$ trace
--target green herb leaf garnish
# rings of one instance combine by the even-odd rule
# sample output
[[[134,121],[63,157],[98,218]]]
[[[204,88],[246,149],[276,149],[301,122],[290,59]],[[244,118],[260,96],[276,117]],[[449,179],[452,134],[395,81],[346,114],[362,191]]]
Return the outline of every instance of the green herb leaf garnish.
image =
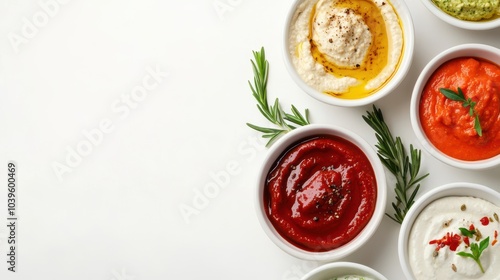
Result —
[[[474,128],[479,136],[482,136],[482,129],[481,127],[478,113],[475,110],[476,102],[473,102],[471,98],[466,99],[460,87],[458,87],[456,92],[450,89],[444,88],[440,88],[439,91],[446,97],[451,100],[456,101],[462,102],[462,106],[466,108],[469,107],[469,115],[473,117],[474,117]]]
[[[368,112],[363,118],[367,124],[371,126],[376,132],[378,155],[381,161],[388,170],[395,176],[397,181],[395,187],[396,199],[396,203],[391,203],[395,211],[393,216],[386,213],[387,216],[396,222],[401,223],[412,205],[420,186],[419,182],[429,175],[428,173],[421,176],[418,175],[420,167],[421,157],[421,151],[410,146],[410,158],[406,153],[404,146],[399,136],[394,139],[383,117],[382,111],[373,104],[373,112]],[[413,187],[413,191],[409,192]]]
[[[269,146],[281,136],[294,129],[298,126],[302,126],[310,124],[309,117],[309,111],[307,108],[303,116],[294,105],[291,105],[291,113],[287,113],[282,110],[278,98],[276,98],[273,105],[269,105],[267,98],[267,84],[269,72],[269,64],[265,57],[265,52],[263,46],[260,51],[253,51],[254,60],[251,60],[254,74],[253,85],[249,80],[248,82],[254,97],[258,103],[257,105],[258,109],[265,118],[278,128],[271,128],[263,127],[247,123],[249,127],[262,133],[263,133],[262,138],[270,138],[266,146]]]
[[[465,237],[473,238],[473,235],[477,233],[476,232],[475,229],[469,230],[465,228],[462,227],[460,228],[459,229],[462,235],[467,236]]]
[[[488,237],[484,239],[478,244],[474,242],[470,244],[470,249],[471,253],[470,253],[463,251],[457,253],[459,256],[472,258],[478,265],[482,273],[484,273],[485,272],[480,260],[481,255],[484,250],[488,247],[489,243],[489,235]]]

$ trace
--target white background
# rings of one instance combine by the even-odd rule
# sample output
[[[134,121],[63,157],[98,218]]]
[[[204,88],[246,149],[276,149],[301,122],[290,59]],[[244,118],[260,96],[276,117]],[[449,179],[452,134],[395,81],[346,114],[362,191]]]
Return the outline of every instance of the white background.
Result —
[[[270,101],[278,96],[285,110],[293,103],[302,111],[309,107],[312,122],[335,124],[350,128],[374,145],[375,135],[360,117],[372,107],[340,108],[320,103],[304,93],[293,83],[283,64],[281,48],[282,31],[290,0],[201,0],[169,1],[148,0],[28,1],[0,0],[0,216],[0,279],[93,279],[114,280],[137,279],[297,279],[321,263],[298,260],[284,253],[267,238],[256,219],[253,194],[256,187],[256,175],[266,153],[259,134],[247,127],[246,122],[268,125],[257,110],[247,83],[253,76],[250,62],[252,51],[264,46],[271,66],[269,88]],[[450,26],[436,18],[418,1],[406,1],[415,23],[415,52],[412,67],[405,80],[392,94],[377,102],[394,134],[400,136],[407,146],[411,143],[421,148],[410,126],[409,107],[412,88],[422,68],[435,55],[447,48],[462,43],[484,43],[500,47],[500,29],[488,31],[467,31]],[[345,259],[373,267],[391,279],[403,279],[397,252],[398,225],[385,217],[379,229],[367,245]],[[466,171],[446,166],[423,151],[423,171],[432,173],[422,184],[422,193],[441,184],[458,181],[482,183],[498,190],[499,168],[483,171]],[[7,224],[7,164],[10,160],[18,165],[17,273],[7,272],[8,229]],[[204,200],[199,195],[215,184],[220,187]],[[392,180],[389,184],[389,202],[394,198]],[[66,166],[59,178],[54,166]],[[149,90],[137,92],[146,80]],[[84,154],[79,159],[72,152],[78,149]],[[90,146],[86,133],[96,137]],[[181,209],[191,209],[190,215],[183,215]]]

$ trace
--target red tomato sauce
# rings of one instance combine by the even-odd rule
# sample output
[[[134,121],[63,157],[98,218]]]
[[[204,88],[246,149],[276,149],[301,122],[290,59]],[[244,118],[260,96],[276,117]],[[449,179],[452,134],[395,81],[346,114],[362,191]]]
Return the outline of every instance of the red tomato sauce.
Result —
[[[307,139],[289,148],[275,163],[268,174],[264,196],[265,203],[267,207],[267,215],[278,232],[287,240],[293,244],[307,251],[319,252],[326,251],[339,247],[348,242],[358,235],[372,217],[375,207],[377,195],[376,178],[371,164],[366,156],[357,146],[343,138],[331,136],[320,136]]]
[[[470,57],[463,57],[450,60],[439,67],[430,78],[423,90],[419,106],[419,117],[423,129],[430,142],[439,150],[451,157],[463,160],[472,161],[490,158],[500,154],[500,66],[487,61]],[[475,109],[478,115],[482,129],[482,136],[479,136],[474,128],[474,117],[469,115],[469,108],[462,107],[462,102],[450,100],[439,92],[439,88],[447,88],[456,92],[458,87],[461,88],[466,99],[471,98],[476,104]]]

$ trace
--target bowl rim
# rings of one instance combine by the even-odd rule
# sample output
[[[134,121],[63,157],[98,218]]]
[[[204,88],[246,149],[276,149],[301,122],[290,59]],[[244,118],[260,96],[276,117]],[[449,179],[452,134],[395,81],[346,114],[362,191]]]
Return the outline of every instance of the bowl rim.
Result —
[[[452,16],[448,14],[442,10],[431,0],[421,0],[424,6],[435,16],[445,22],[453,26],[469,30],[477,30],[475,31],[484,30],[488,30],[500,27],[500,17],[492,20],[484,21],[472,21],[462,20]]]
[[[398,254],[402,270],[407,279],[414,279],[411,267],[409,263],[408,249],[407,245],[410,233],[414,222],[423,209],[432,202],[440,198],[452,196],[469,196],[481,198],[490,201],[494,198],[496,204],[500,203],[500,193],[491,188],[481,184],[466,182],[452,182],[436,187],[425,193],[421,197],[417,199],[407,213],[401,225],[401,226],[398,238]]]
[[[439,160],[451,166],[466,169],[475,170],[491,168],[500,164],[500,154],[494,157],[487,159],[472,161],[461,160],[448,156],[437,149],[428,139],[421,126],[418,108],[422,91],[431,75],[444,63],[452,59],[460,57],[479,57],[491,61],[500,65],[500,49],[487,44],[473,43],[467,43],[454,46],[447,49],[441,52],[429,61],[420,73],[414,85],[410,102],[410,123],[417,138],[426,151]],[[495,57],[498,61],[493,61],[490,57]],[[489,58],[484,58],[486,56]]]
[[[387,280],[387,278],[379,272],[372,268],[363,264],[353,262],[345,261],[341,262],[334,262],[321,265],[310,271],[303,276],[302,276],[301,280],[307,280],[319,273],[325,271],[327,271],[339,268],[344,268],[353,271],[347,273],[360,273],[357,271],[367,272],[370,275],[364,275],[370,277],[374,277],[378,280]],[[333,277],[342,275],[332,275]]]
[[[352,253],[358,249],[370,239],[378,228],[385,213],[387,194],[387,185],[384,168],[375,151],[362,137],[347,129],[336,125],[326,124],[310,124],[305,126],[296,128],[279,139],[268,150],[260,169],[257,178],[257,187],[254,193],[255,208],[260,225],[268,237],[274,243],[281,249],[290,255],[303,260],[322,261],[334,261],[342,258]],[[321,252],[314,252],[305,250],[298,247],[288,241],[280,235],[269,220],[266,213],[263,197],[265,184],[264,183],[270,168],[275,161],[289,146],[298,141],[317,135],[326,135],[338,136],[351,142],[363,151],[369,160],[371,164],[376,177],[377,189],[377,196],[375,210],[367,225],[362,230],[354,239],[340,247],[329,251]]]
[[[411,67],[414,55],[415,35],[414,25],[411,14],[404,0],[389,0],[394,9],[398,15],[402,26],[403,34],[403,53],[399,65],[387,83],[382,88],[371,94],[363,98],[355,99],[343,99],[334,97],[318,91],[304,82],[297,72],[292,62],[289,51],[288,44],[290,25],[296,9],[299,4],[307,0],[293,0],[288,10],[282,34],[282,52],[284,63],[288,73],[297,85],[310,96],[326,104],[344,107],[357,107],[370,104],[392,93],[403,81],[407,75]]]

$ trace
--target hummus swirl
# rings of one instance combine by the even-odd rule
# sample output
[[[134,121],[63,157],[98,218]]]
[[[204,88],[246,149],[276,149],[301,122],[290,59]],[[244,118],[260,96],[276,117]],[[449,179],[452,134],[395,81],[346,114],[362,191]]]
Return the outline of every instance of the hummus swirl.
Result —
[[[500,208],[488,201],[478,198],[463,196],[454,196],[441,198],[431,203],[419,214],[410,232],[408,245],[409,259],[416,280],[467,279],[483,279],[487,280],[500,279],[500,244],[497,243],[500,226],[498,219]],[[480,260],[484,269],[484,274],[480,269],[477,263],[471,258],[461,256],[456,253],[463,251],[470,252],[469,248],[460,232],[459,228],[469,229],[473,225],[480,234],[480,239],[476,235],[467,242],[480,242],[476,239],[482,240],[489,237],[489,246],[482,252]],[[433,240],[441,240],[445,236],[454,236],[460,237],[456,243],[456,249],[448,245],[440,247],[435,244],[431,244]]]
[[[328,60],[341,67],[354,68],[358,67],[363,63],[368,51],[372,40],[372,36],[367,25],[361,16],[349,8],[339,8],[335,7],[330,9],[322,7],[324,5],[330,5],[329,1],[320,1],[317,5],[317,13],[313,23],[312,30],[313,31],[312,38],[318,49]]]
[[[391,4],[385,0],[304,0],[297,8],[292,18],[289,36],[289,51],[292,58],[292,62],[299,76],[309,85],[319,91],[346,99],[356,99],[370,95],[390,80],[398,66],[403,52],[403,33],[398,16]]]

